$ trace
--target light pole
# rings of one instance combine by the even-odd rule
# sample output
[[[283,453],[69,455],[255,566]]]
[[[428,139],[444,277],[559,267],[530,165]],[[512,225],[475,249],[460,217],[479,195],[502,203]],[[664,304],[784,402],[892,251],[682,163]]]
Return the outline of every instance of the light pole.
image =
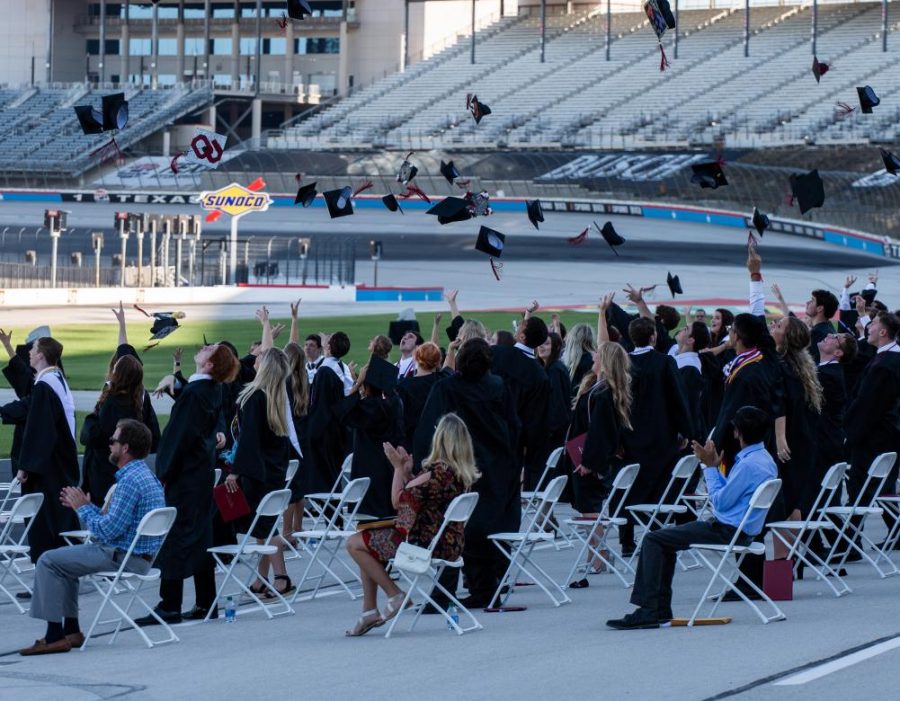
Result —
[[[44,225],[49,231],[51,238],[51,288],[56,288],[57,276],[57,268],[58,242],[61,234],[65,229],[67,212],[59,210],[45,210]]]
[[[373,240],[370,243],[370,255],[374,265],[374,276],[373,287],[378,288],[378,263],[382,255],[382,242]]]
[[[92,240],[92,246],[95,253],[95,287],[100,287],[101,252],[103,247],[104,239],[104,234],[101,232],[93,232],[91,236]]]
[[[311,240],[308,238],[299,239],[299,248],[300,258],[303,263],[302,268],[302,284],[306,286],[307,278],[307,261]]]

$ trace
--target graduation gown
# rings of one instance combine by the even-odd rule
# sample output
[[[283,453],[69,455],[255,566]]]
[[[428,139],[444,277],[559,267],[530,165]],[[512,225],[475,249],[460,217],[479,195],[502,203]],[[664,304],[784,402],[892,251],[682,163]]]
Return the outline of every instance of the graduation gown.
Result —
[[[144,423],[150,430],[152,438],[151,453],[157,453],[160,436],[159,423],[148,394],[145,390],[141,414],[137,416],[130,399],[122,395],[109,396],[100,408],[99,413],[95,412],[87,416],[80,432],[80,443],[85,446],[82,470],[82,489],[90,494],[92,503],[101,507],[106,494],[115,481],[116,466],[109,462],[109,439],[115,431],[118,421],[122,419],[136,419]]]
[[[22,494],[42,493],[45,498],[28,535],[31,561],[35,563],[43,552],[66,545],[65,541],[59,536],[59,532],[80,528],[75,511],[61,504],[59,497],[62,487],[78,485],[79,471],[76,446],[61,400],[46,382],[36,382],[31,391],[18,464],[18,469],[26,471],[28,477],[22,488]]]
[[[640,469],[627,504],[656,503],[668,481],[668,477],[678,458],[679,450],[679,434],[685,438],[693,438],[694,430],[675,360],[654,350],[631,355],[631,377],[632,401],[630,417],[632,428],[623,431],[624,459],[626,464],[639,463]]]
[[[311,390],[310,409],[307,424],[309,451],[305,464],[303,488],[305,494],[330,492],[338,476],[343,461],[348,452],[348,439],[346,429],[336,417],[335,410],[344,397],[344,389],[342,379],[330,368],[323,364],[316,373]]]
[[[268,425],[266,394],[261,390],[256,390],[246,400],[238,412],[239,433],[232,468],[232,472],[240,476],[240,483],[252,512],[253,512],[267,493],[285,488],[286,472],[289,459],[289,440],[287,436],[277,436]]]
[[[567,368],[561,361],[557,360],[546,368],[549,390],[547,427],[549,436],[547,453],[563,444],[566,432],[570,423],[572,411],[571,407],[572,387]]]
[[[408,451],[412,451],[415,433],[424,407],[432,387],[441,380],[450,375],[450,373],[442,370],[425,375],[406,377],[397,384],[397,394],[402,402],[403,412],[403,438],[402,443]]]
[[[830,321],[823,321],[811,327],[810,332],[811,341],[809,347],[810,352],[817,365],[820,361],[820,356],[818,347],[818,343],[830,334],[835,332],[834,327]]]
[[[216,458],[216,435],[219,424],[223,398],[222,387],[210,379],[198,379],[186,384],[173,406],[169,421],[161,438],[156,464],[158,477],[164,486],[167,506],[177,507],[176,519],[157,561],[164,579],[185,579],[205,566],[208,556],[206,550],[212,543],[213,484],[212,479]]]
[[[791,459],[783,463],[776,455],[776,462],[782,482],[785,509],[787,514],[800,507],[805,493],[808,489],[816,487],[814,473],[816,461],[816,427],[819,415],[807,403],[801,379],[793,369],[785,363],[780,362],[781,384],[784,396],[783,405],[786,424],[786,440],[791,453]]]
[[[569,441],[586,433],[581,464],[591,472],[585,477],[573,472],[575,467],[566,453],[564,461],[568,468],[567,473],[572,481],[573,507],[581,513],[600,513],[604,499],[608,496],[612,481],[623,463],[618,456],[621,450],[622,428],[616,412],[610,390],[603,384],[597,382],[592,389],[579,397],[568,433]]]
[[[289,486],[291,493],[291,504],[296,503],[305,497],[303,475],[306,469],[306,457],[310,451],[308,437],[308,413],[298,417],[293,410],[293,386],[288,382],[288,395],[289,417],[293,424],[302,453],[298,453],[289,441],[289,459],[295,459],[299,461],[298,469]]]
[[[571,394],[573,399],[577,392],[585,375],[591,371],[593,364],[593,357],[592,353],[586,351],[582,353],[571,380]]]
[[[1,371],[14,391],[18,399],[24,399],[29,396],[34,382],[35,373],[28,363],[27,358],[27,352],[24,346],[19,346],[15,354]],[[10,451],[11,469],[11,477],[15,476],[18,469],[18,462],[27,414],[27,402],[13,406],[14,402],[9,407],[8,411],[0,411],[0,417],[3,423],[13,425],[13,437]]]
[[[378,397],[361,398],[357,392],[341,400],[336,409],[336,415],[341,424],[353,430],[351,479],[370,477],[370,485],[360,506],[359,513],[380,519],[394,515],[396,511],[392,503],[391,492],[394,469],[384,453],[383,443],[388,442],[395,445],[401,441],[403,408],[400,400],[395,393],[388,398]]]
[[[804,492],[801,503],[801,510],[804,515],[808,513],[818,493],[822,478],[831,466],[846,459],[844,446],[845,436],[843,425],[843,417],[847,399],[843,365],[835,361],[817,367],[818,377],[823,389],[823,408],[816,421],[816,459],[813,474]]]
[[[492,346],[492,373],[504,380],[512,396],[520,426],[516,455],[518,465],[525,467],[525,489],[533,489],[543,471],[549,430],[548,417],[550,390],[549,380],[543,366],[535,359],[514,346]]]

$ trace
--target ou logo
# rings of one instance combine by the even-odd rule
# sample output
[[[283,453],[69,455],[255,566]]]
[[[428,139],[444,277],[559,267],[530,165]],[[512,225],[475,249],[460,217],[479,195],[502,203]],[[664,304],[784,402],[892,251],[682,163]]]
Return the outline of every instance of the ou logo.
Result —
[[[206,135],[201,134],[193,138],[191,144],[192,150],[198,159],[207,161],[210,163],[216,163],[220,161],[224,151],[221,145],[217,141],[209,139]]]

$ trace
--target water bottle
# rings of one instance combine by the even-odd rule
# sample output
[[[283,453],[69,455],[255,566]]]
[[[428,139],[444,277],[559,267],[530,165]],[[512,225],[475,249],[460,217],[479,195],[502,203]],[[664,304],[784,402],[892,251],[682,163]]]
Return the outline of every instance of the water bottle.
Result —
[[[225,616],[225,623],[234,623],[236,619],[236,611],[233,596],[228,596],[227,599],[224,612]]]
[[[458,627],[459,621],[459,615],[458,610],[455,604],[454,604],[449,607],[448,612],[450,618]],[[448,621],[447,625],[448,629],[455,632],[455,629],[452,624]]]

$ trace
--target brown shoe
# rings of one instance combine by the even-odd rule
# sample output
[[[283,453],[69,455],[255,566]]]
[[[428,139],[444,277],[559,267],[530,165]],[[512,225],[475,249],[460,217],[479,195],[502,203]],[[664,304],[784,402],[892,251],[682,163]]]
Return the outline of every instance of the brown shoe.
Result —
[[[19,650],[21,656],[30,656],[48,654],[62,653],[69,652],[72,648],[72,644],[66,637],[52,643],[47,643],[45,639],[36,640],[32,646]]]
[[[65,639],[69,641],[72,649],[79,648],[85,643],[85,638],[84,633],[80,631],[75,633],[66,635]]]

